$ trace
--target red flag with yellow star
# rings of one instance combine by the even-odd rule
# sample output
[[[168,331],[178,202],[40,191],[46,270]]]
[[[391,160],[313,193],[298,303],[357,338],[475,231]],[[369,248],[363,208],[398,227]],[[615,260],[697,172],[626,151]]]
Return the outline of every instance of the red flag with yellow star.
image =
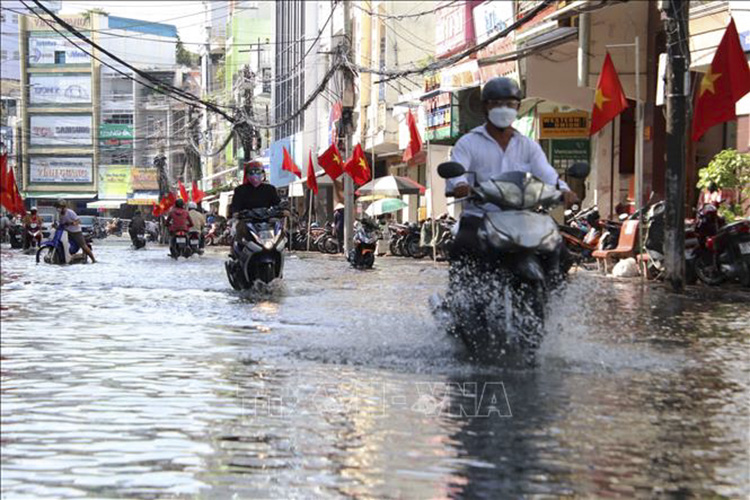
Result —
[[[620,81],[609,54],[607,53],[605,59],[597,84],[589,134],[593,135],[628,107],[627,100],[621,86]]]
[[[364,153],[360,144],[358,144],[354,149],[352,156],[344,165],[344,172],[350,175],[357,185],[362,185],[366,183],[370,180],[370,169],[366,161]]]
[[[730,19],[729,23],[708,70],[702,78],[695,103],[692,128],[692,140],[697,141],[708,129],[717,124],[736,119],[735,103],[750,91],[750,69],[741,46],[734,20]]]
[[[343,168],[341,155],[336,146],[333,142],[323,154],[318,157],[318,163],[333,180],[337,179],[343,172]]]

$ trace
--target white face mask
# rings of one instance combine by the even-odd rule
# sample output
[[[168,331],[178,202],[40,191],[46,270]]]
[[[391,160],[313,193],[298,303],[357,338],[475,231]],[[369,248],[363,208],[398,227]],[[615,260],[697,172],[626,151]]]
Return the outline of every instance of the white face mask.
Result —
[[[511,126],[517,116],[517,110],[515,109],[503,106],[504,107],[496,107],[489,110],[489,121],[497,128],[503,129]]]

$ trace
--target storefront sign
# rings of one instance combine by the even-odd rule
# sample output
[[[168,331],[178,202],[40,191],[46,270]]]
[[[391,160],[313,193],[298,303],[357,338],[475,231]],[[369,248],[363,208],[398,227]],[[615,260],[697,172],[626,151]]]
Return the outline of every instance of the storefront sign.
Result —
[[[99,180],[98,189],[99,199],[125,199],[131,190],[131,175],[132,167],[121,165],[107,165],[109,166],[100,165],[98,171]]]
[[[32,105],[39,104],[66,104],[87,103],[91,103],[91,79],[90,75],[77,75],[35,74],[30,77],[30,101]]]
[[[587,139],[567,139],[565,140],[551,140],[551,146],[550,163],[560,175],[564,175],[567,169],[574,164],[578,162],[589,162],[590,158],[590,141]]]
[[[476,60],[472,60],[465,63],[460,64],[446,69],[441,72],[441,87],[446,88],[459,89],[480,84],[480,76],[479,67]]]
[[[496,1],[488,0],[475,7],[473,11],[473,19],[476,37],[476,43],[481,43],[497,33],[503,30],[513,22],[513,2],[505,1]]]
[[[542,113],[539,115],[540,125],[540,139],[556,139],[588,137],[589,125],[589,114],[586,112],[575,112],[571,113]]]
[[[30,156],[30,169],[29,174],[31,183],[76,183],[89,184],[93,182],[93,162],[91,157],[60,157],[38,156]]]
[[[31,115],[30,120],[30,145],[35,146],[61,146],[92,145],[92,115]]]
[[[29,66],[60,64],[89,64],[91,60],[90,56],[67,40],[59,37],[29,37]]]
[[[101,123],[99,129],[99,140],[106,140],[113,139],[122,140],[133,140],[133,126],[129,124],[115,124]]]
[[[472,10],[473,2],[469,1],[463,2],[452,2],[444,1],[437,5],[442,6],[449,3],[455,3],[455,6],[449,7],[441,10],[436,20],[435,35],[435,56],[438,58],[445,57],[461,50],[474,43],[474,28],[472,20]]]
[[[49,19],[46,21],[38,17],[30,16],[28,17],[29,23],[29,29],[36,31],[53,31],[53,28],[46,23],[49,22],[55,27],[59,29],[55,22]],[[69,16],[60,16],[66,23],[76,28],[90,28],[90,18],[82,15],[73,16],[67,15]]]
[[[153,190],[158,191],[159,187],[158,182],[158,172],[156,168],[132,168],[132,187],[133,191],[149,191]]]

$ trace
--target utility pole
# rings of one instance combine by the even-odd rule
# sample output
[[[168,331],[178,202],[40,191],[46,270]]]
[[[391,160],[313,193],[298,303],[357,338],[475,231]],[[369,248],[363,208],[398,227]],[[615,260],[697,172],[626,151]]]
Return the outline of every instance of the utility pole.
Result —
[[[354,106],[356,102],[355,94],[354,75],[348,68],[344,68],[344,96],[342,104],[345,110],[342,114],[342,123],[346,137],[346,142],[344,155],[347,159],[352,154],[352,136],[354,129]],[[347,256],[352,246],[354,225],[354,186],[352,177],[345,173],[344,178],[344,254]],[[347,46],[347,59],[351,60],[353,44],[353,20],[351,14],[351,0],[344,0],[343,4],[344,10],[345,42]]]
[[[666,106],[666,186],[665,239],[664,243],[666,279],[671,285],[674,291],[680,291],[684,288],[685,276],[685,249],[684,226],[686,143],[687,109],[689,66],[688,27],[687,18],[689,2],[685,0],[669,0],[664,3],[664,18],[667,41],[668,60],[666,89],[667,93]]]

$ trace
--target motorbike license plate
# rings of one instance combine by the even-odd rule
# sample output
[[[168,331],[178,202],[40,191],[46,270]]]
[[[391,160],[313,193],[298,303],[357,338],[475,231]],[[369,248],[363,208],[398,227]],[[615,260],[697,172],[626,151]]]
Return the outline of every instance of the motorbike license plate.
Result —
[[[145,235],[141,234],[138,234],[137,237],[139,240],[143,240],[145,239]]]
[[[190,243],[192,246],[196,246],[199,245],[199,239],[192,239],[191,238]]]
[[[186,238],[182,237],[177,237],[176,239],[176,243],[181,244],[187,243],[186,242]]]
[[[748,242],[741,242],[739,243],[739,247],[740,253],[745,254],[750,254],[750,241]]]

